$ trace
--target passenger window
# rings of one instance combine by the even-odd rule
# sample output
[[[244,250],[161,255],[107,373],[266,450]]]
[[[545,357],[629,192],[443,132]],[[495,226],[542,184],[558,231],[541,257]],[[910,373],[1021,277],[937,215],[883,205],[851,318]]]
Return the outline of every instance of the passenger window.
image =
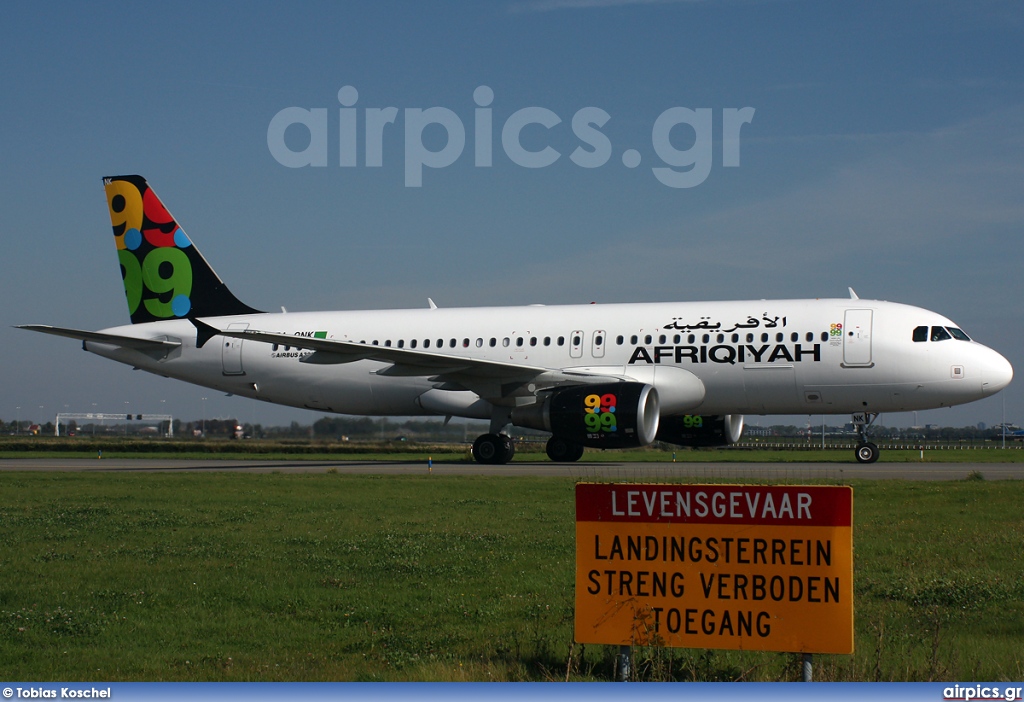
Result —
[[[546,336],[543,341],[543,345],[546,346],[550,346],[551,344],[551,338]]]
[[[646,345],[650,345],[653,341],[653,337],[650,335],[646,335],[645,338],[645,343]]]
[[[415,349],[417,346],[417,341],[418,340],[414,339],[410,341],[410,348],[411,348]]]
[[[722,344],[725,340],[725,335],[720,333],[717,336],[717,343]]]
[[[691,344],[695,343],[696,339],[695,335],[691,333],[691,334],[688,335],[687,340],[687,344]]]
[[[731,337],[731,341],[736,344],[739,340],[739,334],[735,333],[733,333]]]
[[[616,341],[617,345],[622,345],[624,342],[624,338],[622,335],[618,335],[620,336],[617,336]]]
[[[931,327],[931,342],[939,341],[948,340],[952,338],[948,332],[942,327],[936,326]]]
[[[926,342],[928,339],[928,326],[919,326],[914,329],[913,334],[913,342]]]
[[[781,344],[784,340],[784,334],[780,332],[776,334],[776,342]]]
[[[503,338],[502,343],[503,347],[508,347],[510,344],[510,340],[508,337],[504,337],[506,338]]]
[[[484,343],[482,338],[477,338],[475,342],[476,348],[480,348],[484,345],[482,344]]]
[[[559,346],[563,346],[565,341],[564,337],[560,335],[557,339],[557,345]]]
[[[746,336],[746,342],[751,344],[754,340],[754,334],[752,333],[747,333]]]
[[[673,343],[677,345],[680,344],[681,340],[681,335],[677,334],[676,333],[673,337]]]
[[[821,341],[826,343],[829,339],[829,333],[827,332],[821,332]]]
[[[496,338],[491,337],[488,342],[490,347],[495,347],[496,345]]]
[[[769,334],[767,333],[762,333],[761,336],[761,342],[763,343],[768,342],[769,338]]]
[[[638,342],[638,338],[636,335],[632,335],[630,341],[631,345],[636,345]]]
[[[537,338],[535,337],[531,337],[530,340],[530,346],[536,346],[537,342]]]
[[[799,338],[799,334],[797,332],[793,332],[792,334],[791,332],[791,341],[794,342],[798,342]]]
[[[663,345],[667,343],[667,339],[666,335],[663,334],[659,336],[659,344]]]
[[[397,343],[398,348],[404,348],[404,340],[399,340]]]

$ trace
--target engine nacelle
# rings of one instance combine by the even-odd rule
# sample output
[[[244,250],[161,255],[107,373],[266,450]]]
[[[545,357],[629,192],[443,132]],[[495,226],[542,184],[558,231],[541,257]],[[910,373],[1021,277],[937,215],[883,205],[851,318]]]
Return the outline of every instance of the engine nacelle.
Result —
[[[537,404],[514,409],[511,419],[515,425],[549,431],[555,436],[590,448],[627,448],[650,445],[656,438],[659,425],[659,406],[657,390],[650,385],[629,382],[576,386],[556,391]]]
[[[676,415],[661,418],[660,426],[657,435],[657,440],[682,446],[693,447],[711,447],[731,445],[739,441],[742,435],[744,424],[744,415],[718,415],[714,416],[692,415]]]

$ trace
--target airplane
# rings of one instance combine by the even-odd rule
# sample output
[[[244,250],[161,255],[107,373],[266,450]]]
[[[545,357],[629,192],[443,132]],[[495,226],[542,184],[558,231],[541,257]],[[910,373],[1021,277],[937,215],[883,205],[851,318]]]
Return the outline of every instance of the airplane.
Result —
[[[682,446],[726,446],[741,439],[746,414],[852,414],[859,435],[854,458],[863,464],[877,461],[880,449],[869,438],[869,428],[879,413],[922,410],[962,404],[990,396],[1010,384],[1014,370],[1001,354],[973,340],[948,318],[916,306],[858,298],[851,288],[849,298],[440,308],[430,300],[422,309],[267,313],[243,304],[223,283],[142,176],[126,175],[103,178],[131,324],[94,331],[26,324],[19,328],[81,340],[83,349],[148,372],[263,401],[325,412],[364,415],[457,417],[489,420],[489,431],[475,440],[471,454],[481,464],[506,464],[516,453],[509,426],[550,431],[545,453],[555,462],[579,461],[585,449],[642,447],[657,441]]]

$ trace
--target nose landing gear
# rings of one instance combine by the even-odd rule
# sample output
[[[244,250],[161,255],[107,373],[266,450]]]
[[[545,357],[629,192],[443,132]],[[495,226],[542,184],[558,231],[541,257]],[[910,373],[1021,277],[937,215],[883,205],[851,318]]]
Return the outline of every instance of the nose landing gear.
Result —
[[[855,449],[855,456],[858,463],[867,464],[873,463],[878,460],[880,453],[878,446],[868,440],[868,429],[878,417],[878,413],[864,412],[866,413],[857,413],[852,416],[852,420],[858,435],[858,443]]]

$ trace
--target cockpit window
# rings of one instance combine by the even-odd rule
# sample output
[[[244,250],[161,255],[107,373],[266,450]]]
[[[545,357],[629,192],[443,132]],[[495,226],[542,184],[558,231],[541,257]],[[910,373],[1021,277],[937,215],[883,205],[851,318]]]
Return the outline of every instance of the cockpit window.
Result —
[[[914,329],[913,334],[913,342],[926,342],[928,339],[928,326],[919,326]]]
[[[946,329],[955,339],[965,341],[971,341],[970,337],[964,332],[961,329],[953,327],[946,327]]]
[[[949,332],[947,332],[945,328],[937,326],[933,326],[931,329],[931,342],[939,341],[948,340],[952,338]]]

